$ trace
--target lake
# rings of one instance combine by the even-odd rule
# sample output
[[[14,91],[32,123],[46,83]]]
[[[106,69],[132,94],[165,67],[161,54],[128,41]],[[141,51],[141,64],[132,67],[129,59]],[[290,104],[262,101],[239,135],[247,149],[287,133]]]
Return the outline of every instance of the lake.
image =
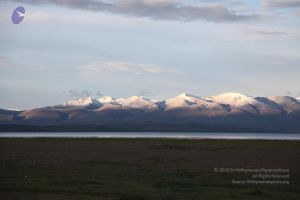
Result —
[[[67,138],[146,138],[185,139],[228,139],[251,140],[300,140],[300,134],[296,133],[295,134],[285,133],[199,133],[169,132],[1,132],[0,137],[10,137],[15,138],[13,137],[34,138]]]

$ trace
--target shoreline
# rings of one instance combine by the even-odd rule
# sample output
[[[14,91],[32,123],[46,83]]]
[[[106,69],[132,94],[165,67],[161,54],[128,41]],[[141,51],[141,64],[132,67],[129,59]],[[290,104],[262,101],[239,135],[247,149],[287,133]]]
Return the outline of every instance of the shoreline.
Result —
[[[42,133],[34,132],[4,132],[0,134],[0,138],[77,138],[106,139],[106,138],[111,139],[156,139],[179,140],[247,140],[286,141],[300,141],[300,134],[294,133],[259,133],[200,133],[176,132],[171,132],[167,133],[163,132],[160,133],[156,132],[134,132],[130,133],[126,132],[40,132]]]

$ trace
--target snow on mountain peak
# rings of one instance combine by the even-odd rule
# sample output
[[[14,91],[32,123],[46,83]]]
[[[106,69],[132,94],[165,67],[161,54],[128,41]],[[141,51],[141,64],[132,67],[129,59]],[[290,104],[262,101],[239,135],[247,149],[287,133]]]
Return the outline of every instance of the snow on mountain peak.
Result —
[[[278,114],[282,113],[282,109],[278,106],[266,99],[261,97],[254,98],[240,93],[228,92],[230,93],[225,93],[218,95],[210,97],[212,101],[221,104],[227,104],[231,106],[232,112],[246,112],[254,114],[262,115],[267,114]]]
[[[212,103],[208,100],[203,98],[204,97],[200,97],[193,95],[185,93],[183,93],[174,98],[172,98],[166,101],[167,110],[168,109],[176,108],[181,107],[207,107],[216,106],[214,105],[216,104]]]
[[[250,97],[251,98],[250,96],[245,95],[241,93],[233,92],[229,92],[225,93],[222,93],[218,95],[215,95],[219,97],[230,98],[246,98]]]
[[[90,96],[82,98],[81,98],[74,100],[67,101],[65,104],[67,106],[84,106],[93,105],[100,106],[101,104],[100,102]]]
[[[142,109],[142,108],[147,109],[157,108],[158,106],[154,103],[156,102],[143,96],[131,96],[131,97],[124,99],[120,99],[116,100],[117,102],[123,106],[128,107]]]
[[[288,112],[288,113],[294,111],[300,111],[300,104],[299,100],[296,99],[292,97],[288,96],[270,96],[272,97],[268,97],[268,98],[276,103],[281,106],[284,110]]]
[[[80,107],[93,106],[100,110],[107,109],[126,109],[130,108],[141,109],[170,109],[185,108],[200,110],[203,112],[209,109],[213,113],[219,113],[230,112],[235,113],[246,112],[254,114],[271,114],[282,113],[284,110],[288,112],[295,110],[300,110],[300,99],[296,99],[291,97],[271,97],[267,98],[261,97],[254,98],[240,93],[228,92],[230,93],[223,93],[215,96],[203,97],[193,95],[187,93],[183,93],[171,99],[161,101],[157,101],[141,96],[132,96],[127,98],[115,99],[111,96],[107,96],[97,99],[90,97],[81,98],[74,100],[67,101],[64,105],[67,106],[76,106]]]
[[[113,97],[109,96],[106,96],[102,97],[98,99],[97,100],[102,103],[114,103],[115,101],[115,99]]]
[[[214,96],[210,97],[211,100],[217,103],[224,104],[228,104],[232,106],[242,106],[248,104],[252,104],[257,102],[258,101],[249,96],[239,93],[230,92],[228,93],[224,93]]]
[[[187,93],[183,93],[179,95],[175,98],[200,98],[200,97]]]
[[[290,104],[298,104],[297,98],[296,100],[295,98],[288,96],[272,96],[267,98],[269,98],[269,99],[279,104],[287,103]]]

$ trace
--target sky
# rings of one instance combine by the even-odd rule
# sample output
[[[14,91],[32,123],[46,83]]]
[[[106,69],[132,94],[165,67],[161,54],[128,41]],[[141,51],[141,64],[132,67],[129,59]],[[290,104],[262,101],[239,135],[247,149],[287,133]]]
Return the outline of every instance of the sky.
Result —
[[[300,0],[243,0],[94,0],[17,0],[5,1],[1,0],[0,8],[0,108],[27,109],[62,103],[67,100],[87,96],[111,96],[118,98],[140,95],[156,99],[167,99],[185,92],[200,96],[208,96],[226,92],[237,92],[252,96],[265,96],[286,95],[296,97],[300,97]],[[11,15],[16,6],[23,6],[27,12],[23,21],[18,25],[11,23]]]

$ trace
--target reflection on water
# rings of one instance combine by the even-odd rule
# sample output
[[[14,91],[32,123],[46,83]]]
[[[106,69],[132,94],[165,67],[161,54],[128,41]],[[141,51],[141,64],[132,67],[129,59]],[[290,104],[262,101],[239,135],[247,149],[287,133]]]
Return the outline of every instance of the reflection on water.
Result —
[[[190,139],[250,139],[259,140],[263,139],[270,140],[300,140],[300,134],[274,133],[275,134],[265,133],[195,133],[173,132],[114,132],[19,132],[7,133],[3,132],[5,133],[0,133],[0,137],[23,137],[27,138],[46,137],[55,137],[84,138],[155,138]]]

